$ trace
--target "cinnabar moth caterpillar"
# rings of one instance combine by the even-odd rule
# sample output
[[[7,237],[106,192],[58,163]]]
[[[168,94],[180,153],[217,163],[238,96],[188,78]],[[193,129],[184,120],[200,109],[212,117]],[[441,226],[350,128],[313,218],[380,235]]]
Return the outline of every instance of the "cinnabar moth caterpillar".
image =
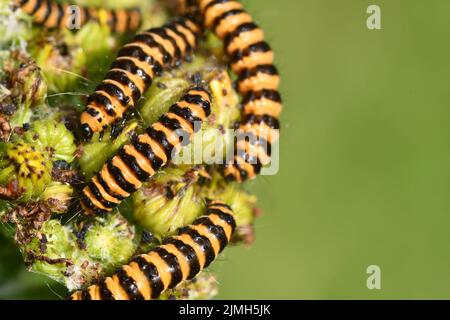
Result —
[[[227,179],[241,182],[255,177],[260,171],[262,166],[270,162],[270,155],[271,143],[278,139],[278,135],[275,131],[279,129],[278,118],[281,112],[282,106],[281,96],[278,91],[280,79],[277,69],[273,64],[274,55],[269,45],[264,39],[264,31],[254,23],[251,15],[244,10],[243,6],[239,1],[231,0],[198,0],[199,7],[205,27],[213,31],[218,37],[224,41],[225,51],[229,57],[232,70],[238,75],[237,88],[239,93],[243,96],[242,119],[236,144],[234,160],[224,167],[224,175]]]
[[[188,59],[197,45],[200,29],[195,23],[186,18],[178,18],[160,28],[154,28],[139,34],[119,51],[117,59],[113,63],[110,70],[101,84],[97,86],[95,93],[88,98],[88,105],[80,118],[82,133],[86,139],[92,138],[93,133],[103,131],[110,125],[122,117],[128,109],[135,106],[142,95],[150,86],[154,78],[160,75],[163,69],[178,65],[184,60]]]
[[[128,264],[121,267],[115,274],[84,290],[75,292],[70,296],[69,300],[148,300],[158,298],[165,290],[176,287],[181,282],[192,279],[212,262],[230,241],[236,227],[236,223],[231,208],[222,202],[214,201],[208,204],[205,215],[196,220],[193,224],[180,230],[178,235],[165,239],[162,244],[149,252],[138,256],[131,260]]]
[[[141,187],[142,183],[149,179],[161,168],[168,164],[173,154],[179,151],[182,145],[188,145],[192,137],[200,128],[197,122],[203,122],[211,113],[211,97],[205,89],[197,87],[188,91],[179,102],[170,107],[169,111],[160,118],[159,122],[155,123],[142,134],[134,138],[131,143],[123,146],[113,158],[106,162],[100,172],[93,177],[90,182],[83,190],[83,196],[81,200],[81,205],[85,213],[89,215],[110,212],[132,193]],[[182,139],[187,137],[190,139]]]
[[[14,4],[21,8],[24,12],[33,17],[35,23],[43,26],[48,29],[69,28],[80,27],[93,20],[99,21],[101,13],[105,15],[107,23],[112,33],[124,33],[128,31],[135,31],[141,26],[142,20],[142,16],[140,10],[136,8],[128,9],[101,9],[84,7],[76,5],[62,4],[53,0],[14,0]],[[71,10],[76,7],[78,10]]]

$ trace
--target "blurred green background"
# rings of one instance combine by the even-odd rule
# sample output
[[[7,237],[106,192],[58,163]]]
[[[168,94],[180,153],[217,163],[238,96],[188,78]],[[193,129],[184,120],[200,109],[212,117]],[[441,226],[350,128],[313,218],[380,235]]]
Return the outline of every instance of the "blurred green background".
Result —
[[[394,1],[364,0],[249,0],[244,2],[264,29],[277,54],[277,63],[283,76],[283,92],[285,107],[282,118],[281,169],[278,175],[260,178],[248,186],[257,192],[264,216],[258,220],[256,227],[257,242],[250,248],[232,248],[226,252],[212,270],[218,272],[221,299],[245,299],[450,298],[450,198],[448,194],[450,187],[450,149],[448,145],[450,132],[450,2],[443,0],[398,0]],[[366,26],[367,8],[371,4],[380,5],[382,14],[382,30],[368,30]],[[368,290],[366,286],[366,268],[377,264],[381,269],[381,290]],[[14,281],[1,287],[0,298],[17,289],[21,282]],[[56,285],[49,282],[48,296],[56,297],[51,291]],[[34,276],[23,274],[34,279],[38,289],[41,282]],[[38,290],[36,296],[43,297]]]
[[[398,0],[392,1],[336,0],[245,0],[257,20],[265,29],[269,40],[276,51],[278,64],[283,76],[284,112],[282,116],[281,169],[277,176],[261,178],[253,185],[265,214],[256,224],[257,240],[251,249],[237,248],[226,252],[225,263],[220,263],[221,298],[284,298],[288,299],[337,298],[450,298],[450,169],[450,0]],[[381,6],[382,30],[368,30],[366,26],[367,8],[371,3]],[[366,286],[368,265],[378,265],[381,269],[381,290],[368,290]]]

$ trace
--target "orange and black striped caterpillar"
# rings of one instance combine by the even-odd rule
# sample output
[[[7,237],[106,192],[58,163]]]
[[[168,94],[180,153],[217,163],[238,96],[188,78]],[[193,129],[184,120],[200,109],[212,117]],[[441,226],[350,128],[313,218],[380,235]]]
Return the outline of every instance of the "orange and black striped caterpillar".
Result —
[[[112,33],[124,33],[128,31],[136,31],[141,26],[142,20],[142,16],[140,10],[136,8],[130,9],[113,9],[109,10],[103,9],[90,8],[79,6],[77,11],[72,11],[73,5],[59,3],[52,0],[13,0],[13,4],[21,8],[24,12],[33,17],[35,23],[43,26],[48,29],[71,28],[70,24],[77,22],[77,27],[81,27],[91,20],[98,21],[102,13],[105,15],[107,23]],[[80,15],[75,19],[76,13]]]
[[[70,296],[69,300],[148,300],[157,298],[166,290],[175,287],[183,281],[192,279],[212,262],[230,241],[236,227],[236,223],[231,208],[222,202],[214,201],[208,204],[205,215],[196,220],[192,225],[180,229],[178,236],[170,237],[164,240],[162,244],[146,254],[139,255],[123,266],[113,275],[82,291],[78,291]]]
[[[211,114],[211,96],[204,88],[196,87],[187,92],[179,102],[170,107],[169,111],[160,118],[159,122],[155,123],[142,134],[133,138],[131,143],[123,146],[113,158],[106,162],[100,172],[92,178],[90,182],[83,190],[83,196],[81,200],[81,206],[85,213],[89,215],[105,213],[111,211],[120,204],[122,200],[141,187],[142,183],[150,178],[161,168],[168,164],[173,154],[179,151],[182,145],[187,145],[195,132],[200,129],[199,123],[204,121]]]
[[[238,133],[233,162],[224,166],[224,176],[229,180],[242,182],[253,178],[260,173],[262,166],[270,162],[271,145],[278,137],[277,131],[280,127],[278,119],[282,109],[281,97],[278,91],[280,79],[277,69],[273,64],[274,55],[269,45],[264,39],[263,30],[253,22],[251,15],[246,12],[239,1],[231,0],[197,0],[199,10],[203,19],[204,26],[214,32],[218,37],[224,41],[225,51],[229,58],[232,70],[238,75],[237,88],[239,93],[243,96],[242,121]]]
[[[121,119],[128,109],[135,106],[142,95],[150,86],[155,76],[159,76],[164,69],[178,65],[184,60],[188,60],[196,47],[200,31],[199,27],[193,22],[186,18],[178,18],[160,28],[154,28],[139,34],[128,44],[122,47],[105,78],[88,100],[88,105],[80,118],[82,133],[85,139],[90,139],[95,132],[101,132],[116,121]]]

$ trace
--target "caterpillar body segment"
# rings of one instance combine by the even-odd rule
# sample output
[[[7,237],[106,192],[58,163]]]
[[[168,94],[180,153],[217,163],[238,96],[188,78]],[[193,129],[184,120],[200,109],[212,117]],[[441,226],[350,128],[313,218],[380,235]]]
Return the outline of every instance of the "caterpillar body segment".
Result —
[[[88,100],[88,105],[80,117],[82,134],[86,140],[90,139],[95,132],[101,132],[122,117],[127,110],[135,106],[146,90],[151,86],[153,79],[161,74],[163,70],[177,66],[185,60],[189,59],[196,47],[201,30],[194,22],[186,18],[178,18],[162,27],[150,29],[137,35],[131,42],[122,47],[105,78]]]
[[[223,173],[227,180],[242,182],[248,179],[253,179],[260,171],[262,166],[270,162],[271,145],[278,137],[279,123],[278,119],[282,109],[282,100],[278,90],[280,83],[280,77],[277,69],[274,64],[274,54],[269,44],[265,41],[264,32],[258,25],[254,23],[253,19],[240,2],[235,0],[198,0],[198,8],[203,19],[204,26],[214,32],[218,37],[224,41],[225,51],[229,58],[231,69],[238,75],[237,90],[242,96],[242,119],[237,138],[234,158],[232,162],[224,166]]]
[[[178,235],[165,239],[162,244],[149,252],[138,256],[131,260],[128,264],[121,267],[115,274],[84,290],[75,292],[70,296],[68,300],[148,300],[158,298],[165,290],[176,287],[181,282],[192,279],[201,271],[209,266],[228,244],[236,228],[236,224],[231,208],[222,202],[214,201],[208,204],[205,215],[199,218],[190,226],[180,229]]]
[[[51,0],[14,0],[14,5],[18,7],[27,14],[33,17],[33,22],[48,29],[59,29],[66,28],[73,29],[81,27],[90,21],[99,21],[103,14],[107,23],[112,33],[124,33],[130,31],[136,31],[142,25],[142,14],[138,8],[126,9],[101,9],[84,7],[76,5],[64,4]]]
[[[208,92],[199,86],[191,89],[183,96],[179,102],[170,107],[169,111],[143,133],[133,138],[132,142],[120,148],[116,155],[106,162],[100,172],[93,177],[90,182],[83,190],[83,196],[81,200],[81,206],[86,214],[91,215],[110,212],[124,199],[128,197],[138,189],[160,169],[170,162],[172,155],[176,154],[183,145],[189,144],[192,137],[201,127],[198,123],[204,122],[211,112],[211,98]]]
[[[261,171],[262,167],[269,164],[272,150],[272,144],[279,139],[279,121],[275,118],[266,115],[262,116],[252,115],[245,118],[245,122],[242,122],[237,132],[237,136],[233,161],[223,167],[223,176],[229,181],[236,181],[241,183],[247,180],[255,178]]]

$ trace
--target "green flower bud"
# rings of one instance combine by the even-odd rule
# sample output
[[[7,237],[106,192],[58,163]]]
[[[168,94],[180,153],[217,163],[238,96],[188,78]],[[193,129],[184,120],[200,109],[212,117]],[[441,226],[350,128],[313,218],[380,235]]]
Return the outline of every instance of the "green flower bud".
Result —
[[[167,21],[167,14],[164,9],[159,0],[148,0],[144,1],[140,0],[124,0],[120,1],[114,0],[78,0],[77,3],[84,6],[108,9],[119,9],[134,8],[139,7],[143,18],[143,23],[141,27],[142,30],[146,30],[150,28],[160,26]],[[114,37],[124,38],[119,35],[115,34]],[[106,23],[101,23],[106,27],[107,27]]]
[[[173,199],[167,198],[159,188],[155,189],[143,189],[137,192],[133,198],[135,207],[134,217],[139,225],[150,231],[158,238],[174,234],[180,227],[187,225],[193,222],[197,216],[201,213],[204,206],[201,200],[196,198],[194,194],[194,187],[190,187],[186,189],[180,188]]]
[[[148,91],[144,94],[144,99],[139,108],[140,112],[145,124],[149,125],[157,121],[159,117],[167,111],[172,104],[176,103],[189,87],[190,83],[183,78],[171,78],[170,76],[166,76],[154,83]]]
[[[73,192],[73,188],[68,184],[57,182],[53,182],[47,186],[42,195],[42,199],[47,205],[52,212],[61,214],[67,212],[70,203],[72,199]]]
[[[31,122],[32,112],[28,105],[20,104],[11,118],[9,122],[11,127],[13,128],[17,127],[19,128],[23,126],[25,124]]]
[[[0,33],[2,36],[0,39],[0,47],[5,47],[8,45],[19,45],[21,41],[26,35],[27,29],[24,24],[21,23],[21,20],[29,20],[29,17],[26,17],[19,9],[13,12],[10,1],[0,1]]]
[[[237,93],[233,88],[232,82],[226,70],[219,69],[207,75],[210,79],[209,86],[212,96],[211,114],[206,122],[202,124],[202,129],[195,134],[190,144],[182,148],[180,153],[172,159],[174,164],[216,164],[223,160],[226,156],[228,148],[234,143],[234,135],[232,131],[227,129],[232,127],[233,123],[239,119],[240,115],[238,106],[239,100]]]
[[[26,105],[29,100],[30,106],[38,106],[44,103],[47,95],[47,87],[46,82],[43,81],[43,77],[39,68],[33,63],[28,69],[23,70],[24,74],[18,74],[17,76],[25,79],[23,86],[22,92],[26,94],[26,98],[25,103]]]
[[[185,285],[184,295],[182,297],[183,300],[209,300],[215,297],[218,293],[218,282],[214,276],[207,272],[203,272],[191,281]]]
[[[3,168],[0,172],[0,183],[5,184],[15,179],[17,179],[20,188],[23,192],[20,199],[24,201],[39,197],[44,190],[47,184],[51,182],[51,173],[52,165],[45,153],[35,146],[21,140],[14,143],[9,143],[5,145],[6,149],[2,161],[0,162],[3,166]]]
[[[205,42],[203,43],[203,47],[207,50],[211,52],[214,57],[220,61],[226,61],[227,56],[226,55],[224,48],[223,41],[212,32],[208,31],[207,31],[205,35]]]
[[[59,123],[53,120],[53,121],[48,120],[46,121],[37,121],[33,123],[33,129],[25,134],[25,138],[27,142],[32,143],[39,147],[41,150],[45,150],[53,161],[62,160],[71,163],[74,159],[74,154],[77,148],[74,142],[74,137],[71,131],[68,130],[63,123]]]
[[[1,92],[0,99],[1,113],[9,117],[9,123],[12,128],[16,127],[20,127],[25,123],[29,123],[32,113],[30,108],[37,106],[42,105],[46,97],[47,88],[40,69],[37,65],[26,52],[19,50],[14,50],[10,51],[0,51],[0,67],[3,71],[0,75],[0,80]]]
[[[134,253],[137,247],[137,243],[135,241],[135,228],[129,224],[127,220],[118,213],[96,218],[96,223],[91,226],[86,233],[84,240],[85,246],[89,256],[102,264],[102,266],[108,270],[122,264],[126,263]]]
[[[81,233],[75,233],[72,224],[62,225],[60,221],[56,219],[49,220],[43,223],[39,229],[34,231],[31,241],[22,246],[22,251],[30,270],[47,276],[63,284],[70,290],[78,289],[91,283],[102,275],[127,262],[136,250],[137,246],[134,241],[135,235],[134,227],[130,226],[126,220],[118,213],[104,218],[97,218],[88,225],[87,229]]]
[[[160,239],[173,234],[180,228],[193,222],[203,211],[205,207],[204,200],[198,197],[194,183],[198,179],[189,172],[182,176],[181,174],[182,170],[178,169],[169,169],[168,171],[153,182],[148,184],[133,195],[134,213],[134,218],[139,225],[153,233],[155,237]]]
[[[42,71],[48,87],[48,92],[57,92],[57,93],[75,90],[81,79],[84,79],[86,60],[85,52],[75,43],[69,42],[70,36],[67,36],[62,43],[55,43],[51,38],[46,44],[38,43],[35,47],[31,49],[38,65],[42,68]]]
[[[212,113],[214,116],[210,118],[208,123],[210,127],[214,127],[231,128],[234,122],[240,119],[239,100],[239,96],[233,87],[233,83],[227,71],[219,69],[216,73],[214,73],[209,84],[213,99],[212,108]]]

